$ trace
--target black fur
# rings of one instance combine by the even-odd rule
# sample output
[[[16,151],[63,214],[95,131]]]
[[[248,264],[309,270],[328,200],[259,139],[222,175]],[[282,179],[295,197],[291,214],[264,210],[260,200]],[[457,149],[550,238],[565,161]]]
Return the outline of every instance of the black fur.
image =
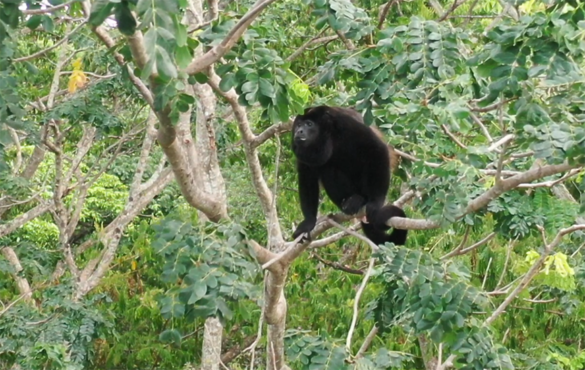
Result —
[[[360,114],[352,109],[336,107],[319,106],[306,109],[303,115],[296,116],[292,131],[292,149],[297,159],[298,182],[301,208],[304,218],[293,234],[294,239],[304,233],[308,233],[315,227],[319,201],[319,183],[321,183],[330,199],[346,214],[356,214],[365,205],[366,211],[367,223],[362,222],[363,231],[368,238],[377,245],[391,242],[397,245],[405,245],[407,230],[394,229],[390,235],[385,232],[390,228],[385,223],[390,217],[406,217],[403,210],[393,205],[384,205],[390,182],[390,163],[388,147],[364,122]]]

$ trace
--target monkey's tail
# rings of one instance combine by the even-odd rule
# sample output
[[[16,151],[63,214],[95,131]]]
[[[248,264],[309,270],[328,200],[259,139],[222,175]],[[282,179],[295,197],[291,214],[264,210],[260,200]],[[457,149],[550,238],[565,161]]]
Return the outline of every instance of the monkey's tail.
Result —
[[[399,207],[392,205],[386,205],[380,209],[376,215],[376,221],[367,223],[362,222],[362,228],[364,233],[371,241],[377,245],[384,244],[388,242],[394,243],[396,245],[405,245],[408,231],[394,228],[390,235],[385,232],[391,228],[385,224],[391,217],[406,217],[405,212]]]

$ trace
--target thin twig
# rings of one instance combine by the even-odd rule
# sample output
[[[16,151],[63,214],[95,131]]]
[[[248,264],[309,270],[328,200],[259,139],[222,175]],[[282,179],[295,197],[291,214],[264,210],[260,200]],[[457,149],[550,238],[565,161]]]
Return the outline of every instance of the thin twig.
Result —
[[[353,307],[353,313],[352,320],[349,331],[347,337],[346,344],[346,348],[348,352],[351,350],[351,345],[353,333],[355,330],[358,315],[359,311],[359,302],[362,294],[365,289],[368,280],[371,275],[376,259],[374,258],[370,258],[368,268],[365,274],[359,289],[358,290],[355,297]]]
[[[579,230],[585,230],[585,224],[578,225],[574,225],[568,228],[565,228],[558,232],[554,239],[550,244],[546,244],[542,253],[539,259],[535,261],[518,285],[508,296],[484,323],[483,325],[487,326],[491,324],[503,313],[506,308],[529,284],[539,271],[540,268],[552,251],[561,241],[564,236]]]
[[[378,332],[378,327],[374,326],[369,333],[365,339],[362,345],[358,351],[355,357],[357,359],[361,358],[365,353],[369,347],[371,343],[376,336]]]
[[[387,2],[384,7],[380,13],[378,24],[377,28],[380,29],[382,28],[383,24],[387,17],[389,11],[394,4],[398,2],[398,0],[393,0]]]
[[[477,248],[483,245],[489,241],[496,236],[496,232],[489,233],[486,237],[474,244],[466,248],[458,250],[456,249],[441,257],[440,259],[442,260],[456,256],[465,254],[472,250]]]
[[[44,55],[50,51],[58,47],[69,39],[73,35],[83,27],[84,27],[87,21],[83,21],[75,28],[70,32],[66,34],[63,38],[51,46],[47,48],[33,54],[26,56],[14,59],[11,61],[15,63],[27,61],[40,57]]]
[[[442,124],[441,126],[443,130],[457,145],[466,150],[467,150],[467,147],[453,134],[450,131],[446,125]]]
[[[452,5],[438,20],[438,22],[442,22],[443,21],[460,6],[467,0],[455,0]]]

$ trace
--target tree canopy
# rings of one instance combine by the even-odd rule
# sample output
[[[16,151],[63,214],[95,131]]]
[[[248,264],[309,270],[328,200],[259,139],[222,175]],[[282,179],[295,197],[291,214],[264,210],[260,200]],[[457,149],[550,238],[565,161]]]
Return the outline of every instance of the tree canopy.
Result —
[[[585,365],[585,259],[585,4],[577,1],[545,0],[353,0],[226,1],[222,0],[2,0],[0,12],[0,367],[8,369],[390,369],[582,369]],[[290,238],[301,218],[295,161],[289,145],[292,120],[306,108],[321,104],[354,108],[392,144],[399,158],[387,200],[403,208],[409,217],[389,219],[388,226],[410,230],[406,246],[374,245],[359,232],[363,211],[355,217],[341,214],[324,194],[317,225],[308,241]]]

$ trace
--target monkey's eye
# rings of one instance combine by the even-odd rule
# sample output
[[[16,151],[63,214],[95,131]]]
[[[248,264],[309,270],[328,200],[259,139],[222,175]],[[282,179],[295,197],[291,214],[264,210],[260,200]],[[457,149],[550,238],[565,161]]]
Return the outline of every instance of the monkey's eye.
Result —
[[[313,122],[311,121],[307,121],[306,125],[309,127],[312,127],[313,126]]]

